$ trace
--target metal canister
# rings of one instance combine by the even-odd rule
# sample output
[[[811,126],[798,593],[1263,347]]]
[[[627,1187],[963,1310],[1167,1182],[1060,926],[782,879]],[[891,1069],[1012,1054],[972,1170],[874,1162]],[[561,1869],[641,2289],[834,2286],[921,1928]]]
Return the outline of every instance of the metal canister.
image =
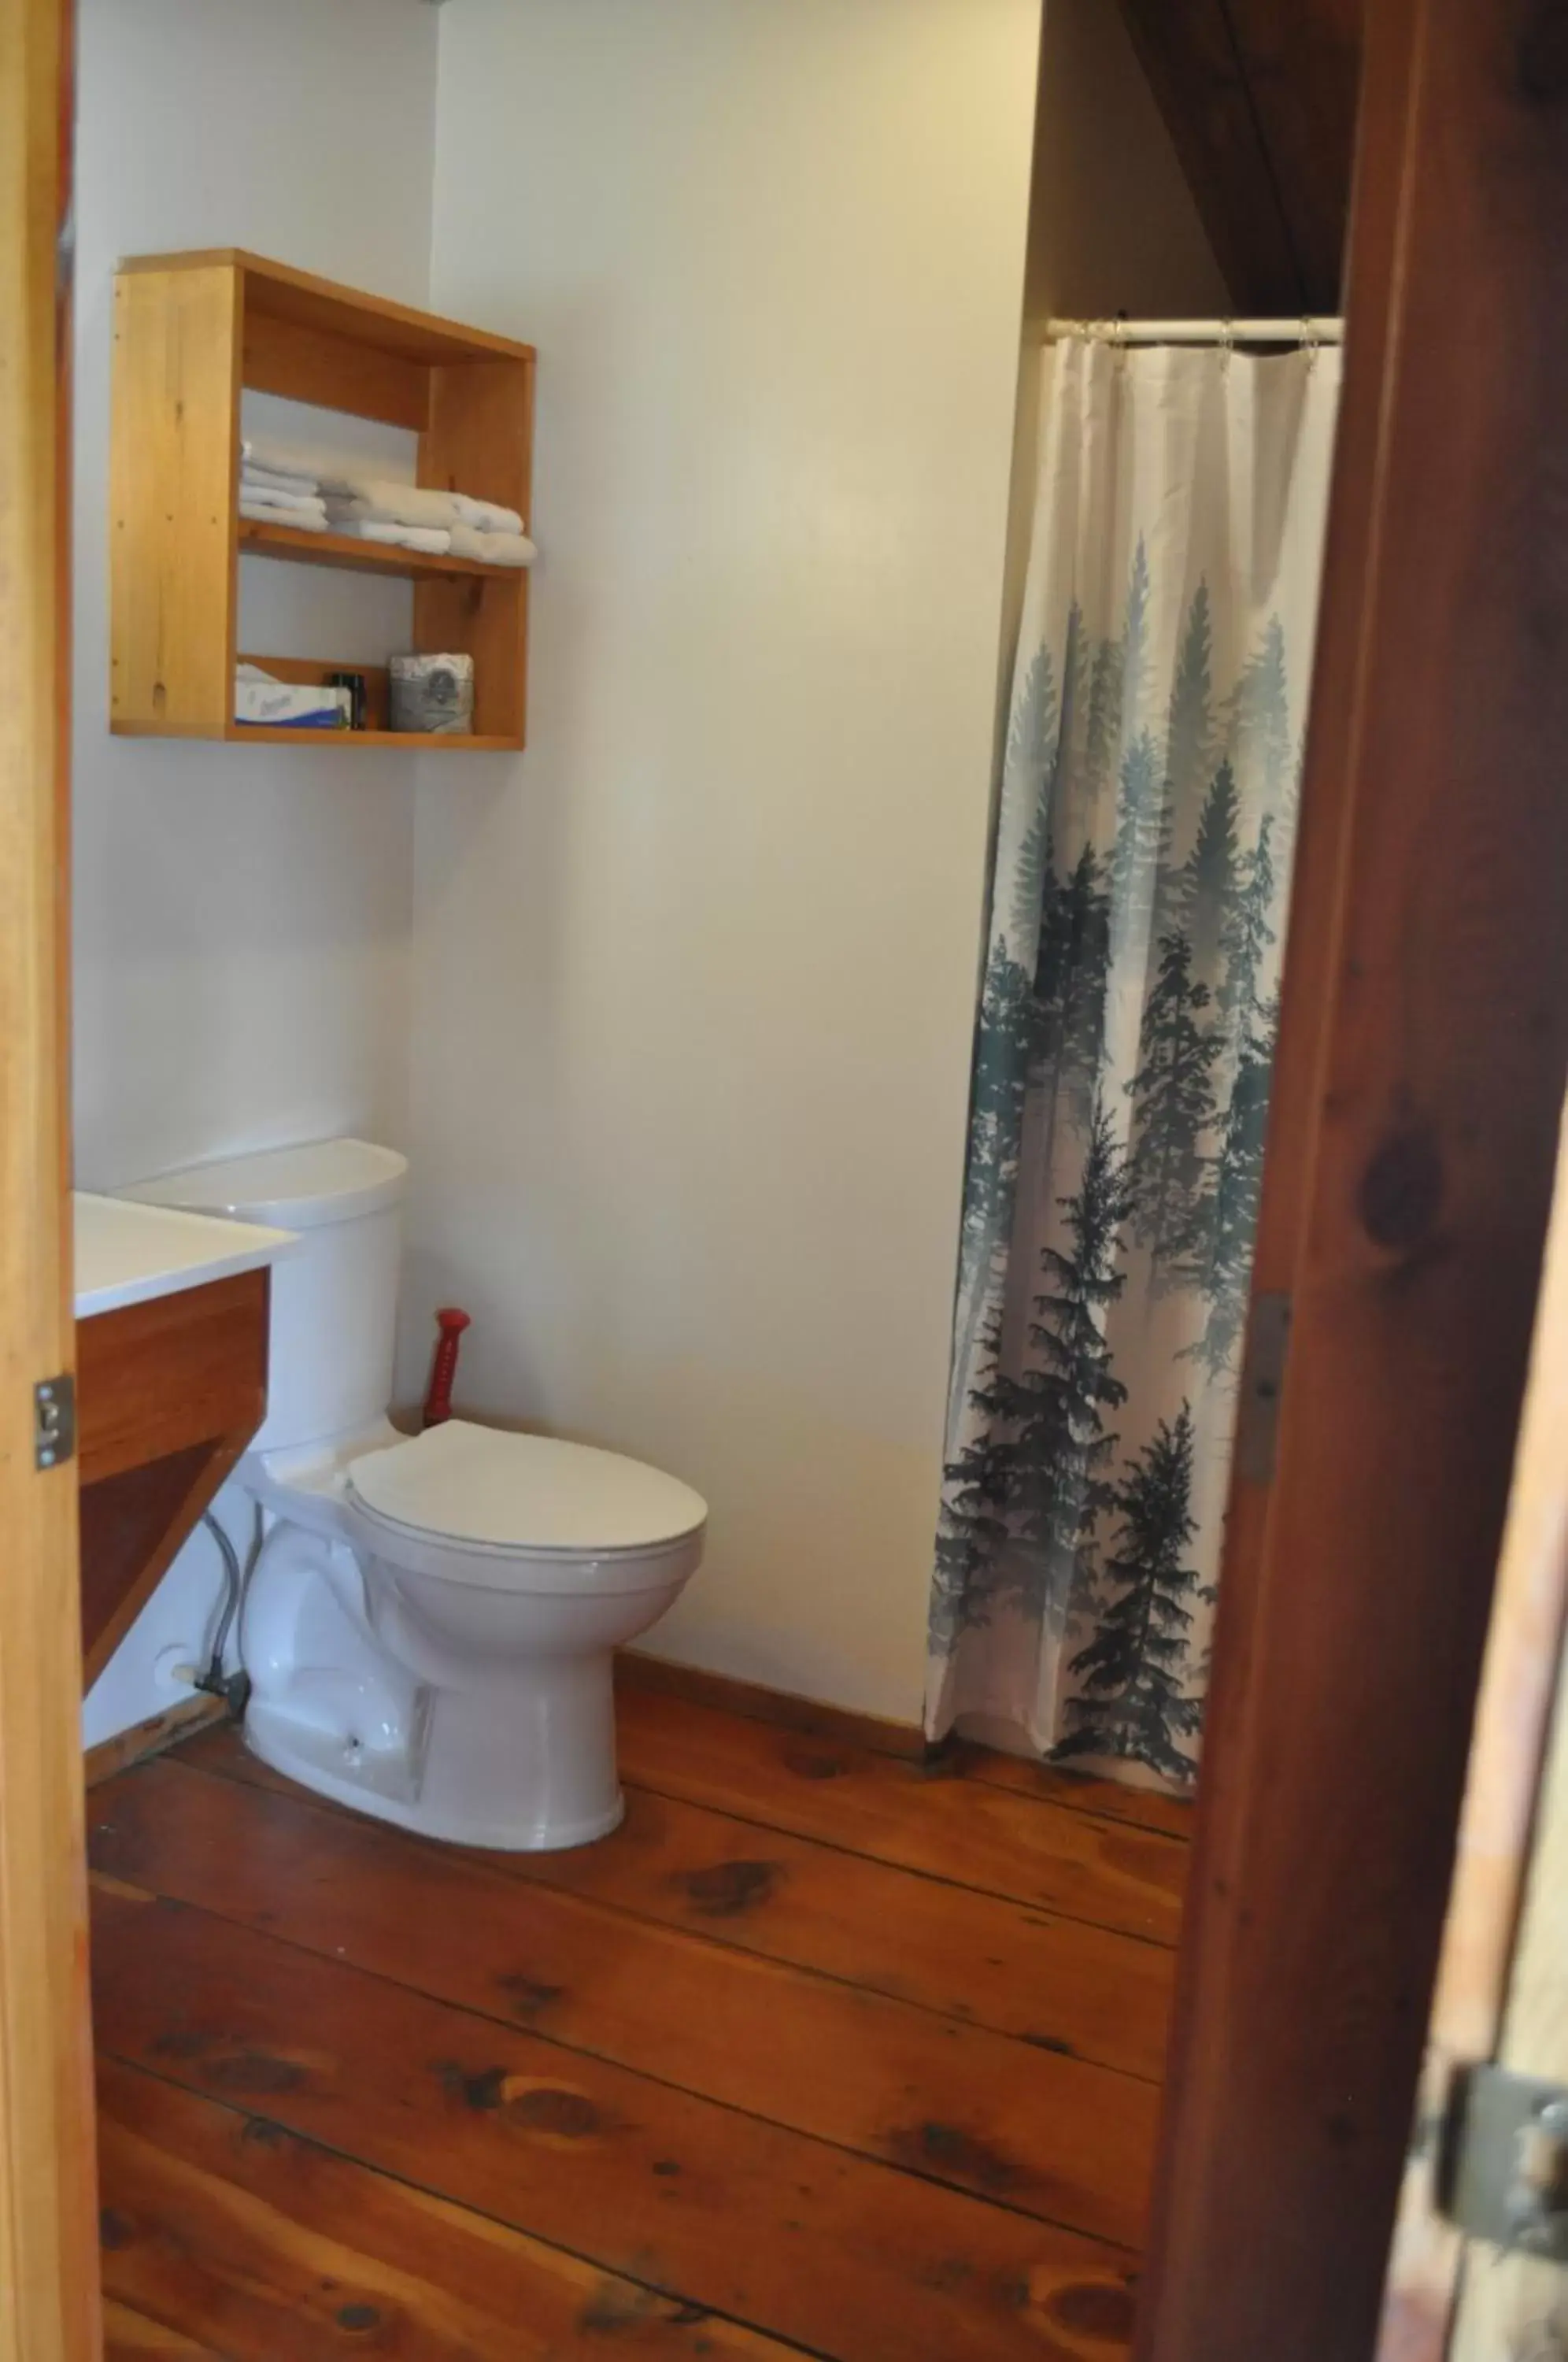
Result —
[[[474,695],[474,668],[471,655],[446,653],[392,657],[389,666],[390,720],[392,730],[428,734],[471,734]]]

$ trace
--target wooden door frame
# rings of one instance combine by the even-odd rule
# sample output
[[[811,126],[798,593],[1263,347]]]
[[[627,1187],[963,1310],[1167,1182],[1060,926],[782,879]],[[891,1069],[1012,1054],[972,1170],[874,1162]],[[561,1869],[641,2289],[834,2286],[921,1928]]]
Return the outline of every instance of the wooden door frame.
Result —
[[[1563,1686],[1563,1610],[1568,1602],[1568,1133],[1564,1133],[1541,1300],[1478,1712],[1423,2088],[1430,2110],[1417,2121],[1441,2124],[1454,2103],[1453,2075],[1493,2061],[1506,2072],[1563,2083],[1568,2078],[1568,1694]],[[1402,2235],[1422,2212],[1427,2143],[1415,2143],[1386,2295],[1380,2362],[1496,2362],[1496,2356],[1562,2353],[1565,2322],[1563,2271],[1559,2264],[1442,2229],[1451,2246],[1424,2251],[1451,2264],[1449,2274],[1413,2287],[1402,2270],[1412,2251]],[[1433,2087],[1446,2066],[1448,2085]]]
[[[1440,2176],[1446,2160],[1437,2129],[1447,2121],[1462,2075],[1496,2058],[1529,2073],[1562,2076],[1561,1939],[1562,1874],[1568,1839],[1562,1777],[1564,1637],[1568,1632],[1568,1116],[1564,1110],[1544,1276],[1478,1705],[1439,1974],[1428,2031],[1421,2086],[1384,2300],[1377,2362],[1444,2362],[1459,2311],[1465,2241],[1441,2211]],[[1549,2044],[1533,2022],[1516,2058],[1507,2056],[1519,1970],[1545,1964],[1521,1957],[1520,1934],[1531,1889],[1553,1888]],[[1542,2267],[1517,2257],[1488,2260],[1469,2290],[1487,2307],[1519,2297]],[[1495,2350],[1514,2350],[1505,2332]],[[1558,1779],[1548,1776],[1555,1745]]]
[[[0,2362],[92,2362],[101,2350],[84,1868],[75,1465],[34,1465],[33,1385],[73,1366],[69,1210],[67,931],[69,662],[69,295],[57,278],[58,235],[68,212],[73,122],[70,17],[59,0],[0,0],[0,1529],[6,1540],[0,1573]]]
[[[1232,1479],[1207,1749],[1137,2356],[1149,2362],[1362,2362],[1371,2354],[1432,1986],[1543,1250],[1568,1044],[1568,572],[1562,481],[1568,372],[1568,67],[1560,0],[1371,0],[1349,274],[1346,370],[1254,1297],[1286,1296],[1294,1314],[1271,1477]]]

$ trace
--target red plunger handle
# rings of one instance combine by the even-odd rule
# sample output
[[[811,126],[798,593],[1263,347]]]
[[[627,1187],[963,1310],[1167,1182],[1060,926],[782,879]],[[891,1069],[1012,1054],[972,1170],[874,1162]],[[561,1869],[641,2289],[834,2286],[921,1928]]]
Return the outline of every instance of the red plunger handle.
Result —
[[[451,1398],[461,1334],[470,1324],[470,1316],[458,1308],[438,1308],[436,1317],[440,1333],[434,1352],[430,1381],[423,1414],[423,1425],[426,1429],[446,1421],[451,1418]]]

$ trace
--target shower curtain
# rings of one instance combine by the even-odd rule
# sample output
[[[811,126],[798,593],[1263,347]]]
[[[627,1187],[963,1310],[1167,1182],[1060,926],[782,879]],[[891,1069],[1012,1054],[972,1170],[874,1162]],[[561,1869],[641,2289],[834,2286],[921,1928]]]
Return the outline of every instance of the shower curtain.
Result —
[[[1196,1774],[1261,1168],[1339,370],[1337,348],[1256,359],[1219,347],[1140,349],[1072,338],[1043,352],[1036,509],[1001,781],[988,945],[977,1033],[944,1485],[935,1551],[926,1727],[937,1737],[963,1715],[990,1737],[1018,1733],[1043,1754],[1127,1778],[1186,1785]]]

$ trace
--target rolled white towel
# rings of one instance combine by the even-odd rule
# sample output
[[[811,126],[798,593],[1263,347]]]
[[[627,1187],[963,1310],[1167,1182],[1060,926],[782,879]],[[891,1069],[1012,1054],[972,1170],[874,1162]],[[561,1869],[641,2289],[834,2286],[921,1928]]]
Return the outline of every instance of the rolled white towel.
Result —
[[[282,472],[261,467],[247,460],[242,462],[240,480],[243,485],[266,491],[318,497],[320,492],[319,480],[313,475]]]
[[[445,530],[460,522],[453,495],[378,479],[366,479],[357,482],[349,495],[342,498],[328,485],[329,511],[351,523],[366,521]]]
[[[381,475],[382,460],[324,447],[293,443],[262,433],[250,433],[241,438],[240,454],[248,473],[262,472],[292,490],[304,484],[337,499],[359,499],[384,513],[387,521],[441,527],[462,521],[484,530],[523,531],[524,520],[516,511],[465,495],[414,485]]]
[[[482,531],[465,524],[452,528],[449,536],[451,554],[492,565],[523,568],[530,566],[537,555],[536,546],[531,539],[519,534]]]
[[[365,540],[433,555],[447,555],[451,546],[451,534],[446,529],[408,524],[374,518],[363,518],[346,529]]]
[[[368,465],[327,449],[316,449],[262,433],[249,433],[241,437],[240,455],[244,464],[288,478],[306,477],[319,483],[327,480],[337,469],[345,467],[355,472],[370,472]]]
[[[458,513],[458,521],[461,525],[484,533],[519,536],[525,535],[525,521],[520,513],[501,504],[457,492],[451,495]]]
[[[328,529],[326,517],[320,503],[313,508],[297,509],[279,506],[273,501],[249,495],[242,490],[238,504],[239,514],[244,518],[314,532],[325,532]]]
[[[326,502],[315,490],[305,492],[280,488],[274,484],[259,482],[242,473],[239,489],[241,496],[278,509],[284,513],[308,512],[325,517],[326,513]]]
[[[292,488],[296,479],[307,480],[316,490],[343,498],[355,497],[370,485],[384,484],[379,461],[371,458],[358,458],[353,453],[294,443],[261,433],[243,436],[240,446],[242,464],[249,471],[260,470],[285,480]]]

